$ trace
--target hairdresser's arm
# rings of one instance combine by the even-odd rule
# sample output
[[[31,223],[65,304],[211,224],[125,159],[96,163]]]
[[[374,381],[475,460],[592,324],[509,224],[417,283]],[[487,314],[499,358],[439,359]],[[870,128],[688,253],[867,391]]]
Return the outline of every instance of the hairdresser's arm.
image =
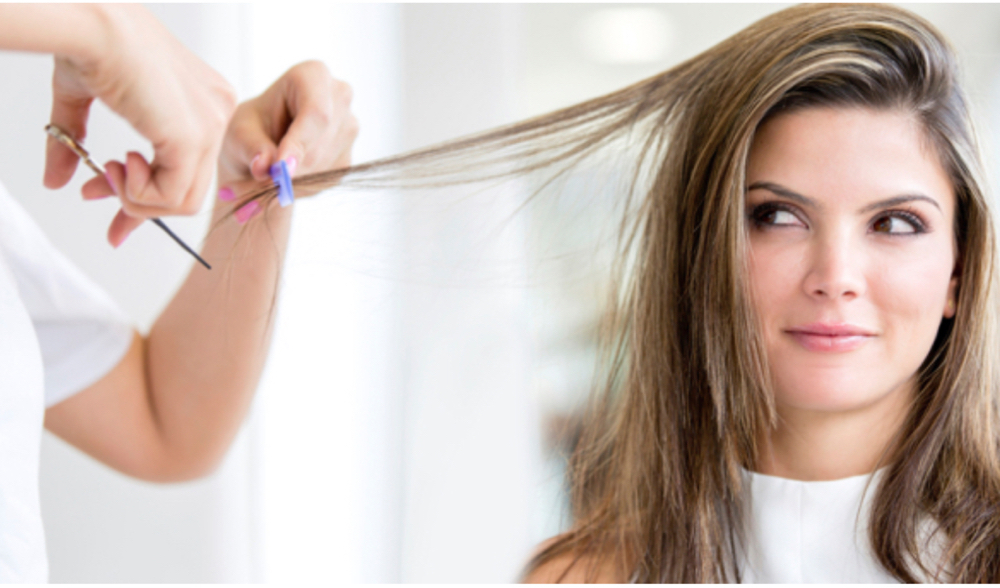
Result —
[[[195,478],[210,472],[223,457],[247,412],[267,354],[278,271],[284,256],[292,212],[302,204],[281,208],[276,201],[242,225],[232,217],[223,219],[233,203],[217,200],[214,217],[222,223],[208,235],[202,253],[214,265],[211,271],[195,264],[183,285],[144,339],[137,336],[125,359],[100,382],[46,411],[46,426],[61,437],[118,470],[151,481],[175,481]],[[219,168],[220,185],[234,188],[237,194],[254,183],[253,178],[266,179],[268,166],[279,159],[297,159],[298,174],[347,166],[358,125],[349,111],[350,91],[346,85],[331,78],[325,67],[312,61],[292,69],[261,96],[239,106],[228,129]],[[83,188],[92,195],[109,191],[97,178]],[[118,165],[109,167],[109,174],[118,182],[124,170]]]
[[[48,53],[55,56],[51,121],[80,140],[86,135],[88,112],[94,99],[99,99],[128,122],[153,145],[154,157],[150,163],[139,153],[131,152],[124,158],[128,173],[120,194],[122,209],[112,222],[107,237],[115,247],[147,217],[197,213],[210,184],[213,168],[227,124],[236,102],[233,90],[221,76],[181,44],[149,11],[139,5],[52,4],[0,4],[0,49]],[[71,180],[79,158],[50,138],[47,145],[44,185],[59,188]]]

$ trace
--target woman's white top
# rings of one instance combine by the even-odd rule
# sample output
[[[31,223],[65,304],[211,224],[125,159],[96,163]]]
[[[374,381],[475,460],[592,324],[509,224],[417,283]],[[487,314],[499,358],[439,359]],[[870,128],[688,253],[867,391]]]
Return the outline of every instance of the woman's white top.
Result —
[[[879,564],[871,550],[868,535],[868,516],[871,501],[878,486],[880,472],[830,481],[798,481],[749,472],[751,500],[747,553],[741,567],[743,582],[752,583],[897,583]]]
[[[45,407],[52,406],[97,381],[120,361],[131,344],[133,327],[113,301],[55,248],[19,204],[0,185],[0,583],[27,582],[47,582],[48,570],[39,501],[39,457]]]

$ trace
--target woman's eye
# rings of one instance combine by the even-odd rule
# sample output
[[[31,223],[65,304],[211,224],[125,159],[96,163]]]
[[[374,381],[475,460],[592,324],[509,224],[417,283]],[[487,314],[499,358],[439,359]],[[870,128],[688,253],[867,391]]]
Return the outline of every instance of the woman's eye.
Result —
[[[908,214],[904,217],[901,213],[894,215],[887,215],[877,218],[871,227],[874,232],[892,234],[911,234],[923,232],[923,227],[919,220],[915,218],[908,218],[913,215]]]
[[[792,225],[801,224],[795,216],[788,211],[780,210],[776,210],[769,214],[769,223],[775,225]]]
[[[753,210],[752,217],[755,223],[759,226],[804,226],[804,223],[792,212],[783,208],[768,204],[764,204],[757,207]]]

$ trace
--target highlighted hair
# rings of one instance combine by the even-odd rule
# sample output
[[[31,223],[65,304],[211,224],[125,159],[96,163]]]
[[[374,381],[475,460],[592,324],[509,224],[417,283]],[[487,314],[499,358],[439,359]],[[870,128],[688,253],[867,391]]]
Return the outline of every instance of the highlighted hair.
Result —
[[[995,233],[983,191],[979,156],[951,47],[929,23],[897,7],[835,4],[796,6],[769,16],[705,52],[665,72],[608,95],[506,127],[391,158],[297,178],[294,186],[314,192],[334,185],[427,187],[513,177],[540,170],[557,175],[585,160],[628,145],[632,180],[621,196],[624,204],[616,297],[605,327],[604,385],[595,391],[571,465],[573,528],[542,548],[527,569],[560,562],[593,578],[609,573],[620,582],[716,582],[740,580],[746,488],[741,468],[755,468],[761,443],[776,422],[764,348],[746,284],[745,166],[754,132],[768,116],[810,107],[859,107],[908,111],[918,118],[951,178],[958,203],[955,232],[961,266],[956,317],[944,320],[932,350],[920,369],[918,391],[872,502],[870,541],[879,562],[900,581],[1000,582],[1000,462],[998,454]],[[268,187],[243,199],[274,199],[277,190]],[[938,548],[930,551],[928,528]]]

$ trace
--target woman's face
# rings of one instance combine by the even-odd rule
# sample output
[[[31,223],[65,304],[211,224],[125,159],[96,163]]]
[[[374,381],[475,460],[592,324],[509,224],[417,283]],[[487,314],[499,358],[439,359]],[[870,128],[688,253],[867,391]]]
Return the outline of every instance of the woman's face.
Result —
[[[956,204],[951,182],[916,120],[906,113],[855,108],[810,108],[771,119],[757,131],[748,162],[746,208],[751,253],[749,270],[755,304],[762,321],[779,411],[844,412],[882,404],[905,406],[912,392],[916,372],[931,348],[942,319],[954,315],[956,247],[952,228]]]

